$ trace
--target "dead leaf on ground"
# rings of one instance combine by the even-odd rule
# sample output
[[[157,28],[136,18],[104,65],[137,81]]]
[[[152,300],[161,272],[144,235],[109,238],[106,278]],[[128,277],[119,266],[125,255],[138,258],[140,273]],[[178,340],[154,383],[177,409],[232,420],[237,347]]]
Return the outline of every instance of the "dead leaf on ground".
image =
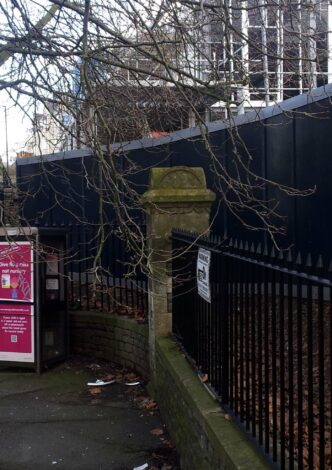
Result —
[[[127,381],[130,382],[136,381],[139,380],[139,376],[138,378],[137,374],[133,373],[129,373],[125,375]]]
[[[148,400],[148,401],[145,405],[145,409],[147,410],[151,410],[157,407],[157,405],[155,401],[153,400]]]
[[[201,378],[201,381],[204,383],[208,381],[208,374],[204,374]]]
[[[164,431],[160,428],[156,428],[152,430],[151,429],[150,434],[151,434],[157,437],[158,437],[164,434]]]
[[[114,379],[115,378],[114,374],[106,374],[104,378],[105,381],[109,381]]]
[[[224,416],[225,420],[229,421],[233,420],[232,419],[231,415],[230,415],[226,413]]]
[[[90,394],[93,395],[97,395],[101,393],[102,391],[100,387],[96,387],[89,389]]]

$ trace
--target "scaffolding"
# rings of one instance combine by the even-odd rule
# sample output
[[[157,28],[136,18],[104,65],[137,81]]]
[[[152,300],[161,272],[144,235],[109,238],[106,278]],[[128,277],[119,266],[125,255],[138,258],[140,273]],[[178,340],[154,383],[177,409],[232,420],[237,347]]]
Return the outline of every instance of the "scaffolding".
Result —
[[[209,45],[210,51],[200,58],[198,77],[202,80],[207,80],[213,75],[214,79],[224,84],[225,88],[229,90],[228,101],[237,103],[237,111],[240,115],[253,102],[259,102],[264,106],[281,101],[295,95],[303,93],[332,81],[332,5],[326,0],[275,0],[268,3],[264,0],[224,0],[221,7],[222,15],[207,14],[204,21],[210,25],[208,33],[202,36],[202,42]]]

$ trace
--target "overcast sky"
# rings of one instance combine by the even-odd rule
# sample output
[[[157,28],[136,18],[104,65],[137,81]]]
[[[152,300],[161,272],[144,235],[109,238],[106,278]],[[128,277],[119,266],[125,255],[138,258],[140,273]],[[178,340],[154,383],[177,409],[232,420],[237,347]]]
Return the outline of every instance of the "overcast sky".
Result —
[[[10,163],[14,161],[17,152],[24,150],[28,134],[27,129],[29,126],[29,122],[24,117],[22,111],[14,107],[12,102],[7,98],[5,93],[0,93],[0,155],[4,163],[6,163],[6,144],[5,121],[5,110],[4,106],[6,106],[7,111],[8,139],[9,159]]]
[[[8,139],[8,150],[10,163],[14,161],[16,157],[16,153],[26,149],[26,142],[29,134],[28,134],[27,130],[32,127],[28,119],[24,117],[24,114],[17,105],[16,108],[5,91],[0,92],[0,156],[5,164],[6,162],[6,144],[5,121],[5,112],[4,105],[7,109]],[[49,2],[46,0],[38,0],[38,4],[33,0],[27,2],[29,13],[34,19],[34,12],[36,12],[36,19],[39,18],[37,5],[49,6]],[[0,11],[0,26],[3,19],[2,14]],[[1,67],[6,68],[6,64],[5,64]],[[0,0],[0,1],[7,1],[5,0]]]

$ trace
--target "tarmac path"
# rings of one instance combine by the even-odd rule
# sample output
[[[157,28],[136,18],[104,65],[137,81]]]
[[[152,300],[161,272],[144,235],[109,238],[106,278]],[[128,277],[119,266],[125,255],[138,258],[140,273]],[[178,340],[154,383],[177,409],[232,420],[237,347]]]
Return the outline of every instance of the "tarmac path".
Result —
[[[106,362],[78,359],[74,359],[63,364],[40,375],[30,372],[14,369],[0,369],[0,470],[94,470],[130,470],[147,463],[149,469],[178,470],[177,456],[168,439],[166,431],[162,424],[155,404],[147,395],[140,379],[135,374],[126,372]],[[105,379],[115,379],[115,383],[102,387],[88,387],[87,382]],[[125,385],[140,381],[140,385]]]

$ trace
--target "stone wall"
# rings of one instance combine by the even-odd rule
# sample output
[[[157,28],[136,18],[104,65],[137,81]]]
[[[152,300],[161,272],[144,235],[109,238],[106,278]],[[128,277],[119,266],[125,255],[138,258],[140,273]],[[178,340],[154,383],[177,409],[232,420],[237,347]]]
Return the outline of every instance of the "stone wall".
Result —
[[[261,470],[271,468],[261,457],[245,435],[223,410],[201,382],[175,344],[170,338],[158,338],[156,350],[156,383],[152,392],[155,397],[167,427],[180,455],[181,463],[181,470]]]
[[[86,312],[79,311],[70,313],[70,344],[71,352],[75,354],[87,355],[112,361],[136,371],[145,378],[149,378],[148,337],[148,326],[145,324],[140,324],[131,318],[93,312]]]

